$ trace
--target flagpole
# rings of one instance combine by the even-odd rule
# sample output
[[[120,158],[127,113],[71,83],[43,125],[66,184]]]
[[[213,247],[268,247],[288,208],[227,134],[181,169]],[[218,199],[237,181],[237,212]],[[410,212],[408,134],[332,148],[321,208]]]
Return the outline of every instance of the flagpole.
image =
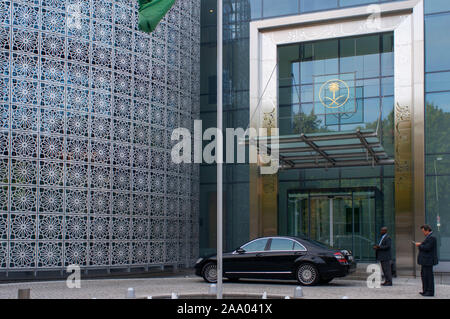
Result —
[[[222,0],[217,0],[217,132],[218,130],[217,139],[217,299],[223,299],[223,239],[223,185],[223,133],[222,135],[223,129],[223,7]]]

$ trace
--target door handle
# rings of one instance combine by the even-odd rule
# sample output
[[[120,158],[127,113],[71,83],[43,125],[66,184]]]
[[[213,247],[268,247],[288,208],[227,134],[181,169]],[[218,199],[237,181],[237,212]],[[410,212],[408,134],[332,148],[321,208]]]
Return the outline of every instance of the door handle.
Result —
[[[295,255],[300,256],[305,255],[305,253],[303,252],[295,252]]]
[[[256,256],[256,257],[260,257],[264,256],[264,253],[258,253]]]

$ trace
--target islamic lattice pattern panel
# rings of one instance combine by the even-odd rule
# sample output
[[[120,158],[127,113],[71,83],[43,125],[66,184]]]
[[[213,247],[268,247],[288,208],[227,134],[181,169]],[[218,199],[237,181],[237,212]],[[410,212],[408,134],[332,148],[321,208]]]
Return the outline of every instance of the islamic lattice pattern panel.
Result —
[[[137,0],[2,0],[0,7],[0,271],[61,269],[73,263],[86,268],[132,267],[170,264],[191,265],[198,255],[199,167],[194,165],[175,165],[170,162],[171,130],[178,126],[191,128],[199,113],[200,0],[178,0],[152,35],[137,31]]]

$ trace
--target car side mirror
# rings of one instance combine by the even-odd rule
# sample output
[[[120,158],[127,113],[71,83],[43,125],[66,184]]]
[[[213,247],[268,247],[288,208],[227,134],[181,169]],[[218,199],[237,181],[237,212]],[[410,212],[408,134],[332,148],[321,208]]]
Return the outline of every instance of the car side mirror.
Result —
[[[242,254],[246,252],[243,248],[239,248],[235,251],[239,254]]]

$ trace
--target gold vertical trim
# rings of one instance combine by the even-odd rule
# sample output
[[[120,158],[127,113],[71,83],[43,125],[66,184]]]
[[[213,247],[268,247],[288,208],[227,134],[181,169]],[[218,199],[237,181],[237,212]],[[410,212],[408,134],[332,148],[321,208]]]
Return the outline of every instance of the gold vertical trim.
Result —
[[[425,223],[425,187],[425,123],[425,72],[424,31],[424,8],[423,1],[420,1],[414,9],[414,72],[414,96],[413,121],[413,151],[414,169],[413,173],[414,183],[414,225],[415,241],[423,241],[423,235],[419,228],[420,225]],[[414,273],[417,274],[417,269],[415,266]],[[413,265],[417,266],[415,260]],[[417,253],[416,248],[413,252]]]
[[[401,105],[397,103],[395,107],[395,127],[394,131],[395,137],[395,218],[396,240],[396,257],[398,271],[404,273],[412,273],[414,266],[414,253],[411,241],[415,239],[413,231],[414,227],[413,190],[413,181],[412,142],[412,120],[411,107],[407,105]]]
[[[257,165],[250,165],[250,237],[253,238],[264,236],[272,236],[278,234],[278,174],[268,175],[260,175],[260,166],[264,164],[259,164]],[[272,109],[272,112],[264,112],[262,123],[262,127],[267,129],[267,135],[271,136],[271,129],[277,127],[276,114],[276,109]],[[258,155],[258,157],[263,155]]]
[[[250,195],[249,202],[249,209],[250,207],[249,216],[249,236],[251,240],[255,238],[260,237],[261,232],[260,228],[260,206],[259,178],[258,173],[259,169],[257,164],[249,164],[250,176],[250,181],[249,188],[250,186],[249,195]]]

